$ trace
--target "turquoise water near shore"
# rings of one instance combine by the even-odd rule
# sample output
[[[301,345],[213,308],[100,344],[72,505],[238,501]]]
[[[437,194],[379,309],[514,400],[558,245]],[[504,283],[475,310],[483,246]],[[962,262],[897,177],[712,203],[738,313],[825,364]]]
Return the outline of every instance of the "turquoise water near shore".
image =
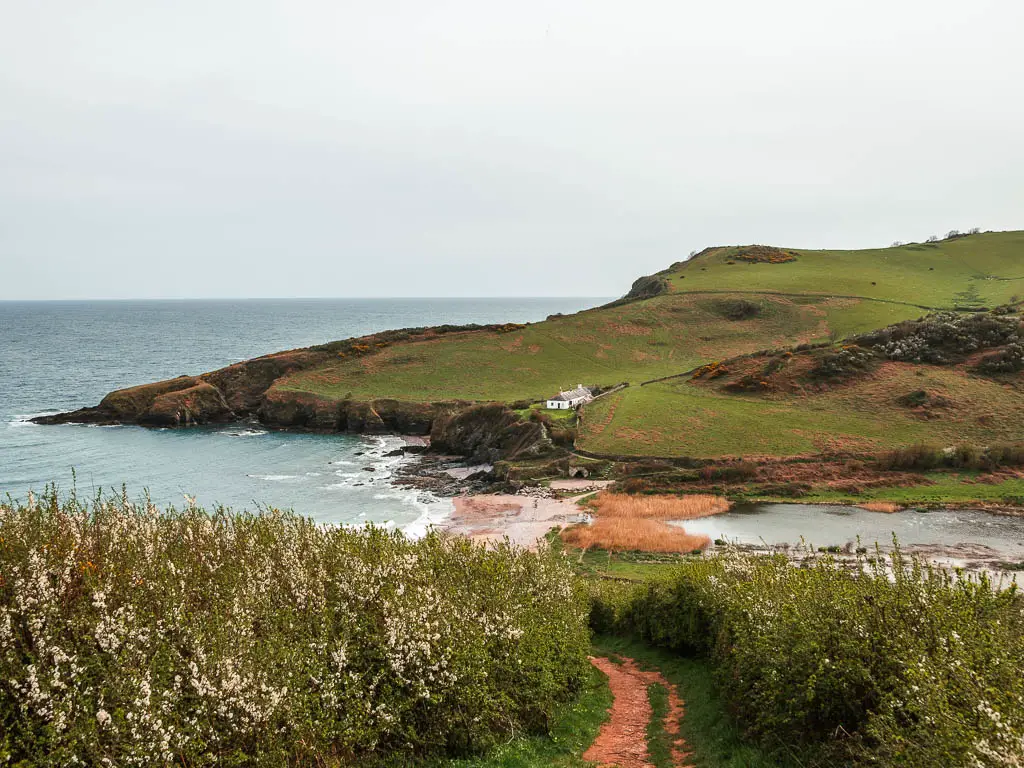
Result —
[[[537,321],[555,312],[569,313],[604,302],[602,298],[497,299],[388,299],[50,302],[0,302],[0,492],[19,497],[53,483],[70,489],[74,468],[79,494],[125,487],[133,499],[147,491],[156,503],[182,505],[189,496],[201,504],[253,509],[261,505],[290,508],[324,522],[386,522],[415,533],[449,509],[451,503],[424,493],[394,488],[388,481],[401,459],[384,455],[402,443],[398,438],[296,434],[268,431],[253,423],[189,430],[152,430],[135,427],[39,426],[26,422],[29,416],[93,405],[112,389],[209,370],[262,354],[394,328],[442,324]]]

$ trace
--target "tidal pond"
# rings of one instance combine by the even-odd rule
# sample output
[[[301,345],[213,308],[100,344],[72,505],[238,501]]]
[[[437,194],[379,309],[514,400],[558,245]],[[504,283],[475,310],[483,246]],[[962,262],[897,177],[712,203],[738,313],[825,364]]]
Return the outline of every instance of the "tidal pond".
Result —
[[[955,557],[996,557],[1009,561],[1024,561],[1024,517],[1002,516],[979,510],[906,510],[894,513],[873,512],[855,506],[796,504],[751,504],[737,506],[724,514],[676,523],[690,532],[738,544],[797,545],[803,540],[811,547],[858,545],[873,548],[876,542],[886,549],[891,548],[894,533],[902,548],[926,550]]]

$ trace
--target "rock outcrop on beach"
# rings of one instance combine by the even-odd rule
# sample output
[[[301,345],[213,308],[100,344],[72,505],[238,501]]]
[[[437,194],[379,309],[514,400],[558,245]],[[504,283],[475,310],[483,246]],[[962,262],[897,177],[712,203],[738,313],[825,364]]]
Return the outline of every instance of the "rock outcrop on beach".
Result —
[[[554,447],[544,424],[534,421],[525,421],[516,413],[501,403],[488,403],[458,409],[444,410],[434,419],[431,431],[431,445],[436,449],[470,457],[477,462],[488,463],[504,459],[521,459],[541,456],[552,451]]]

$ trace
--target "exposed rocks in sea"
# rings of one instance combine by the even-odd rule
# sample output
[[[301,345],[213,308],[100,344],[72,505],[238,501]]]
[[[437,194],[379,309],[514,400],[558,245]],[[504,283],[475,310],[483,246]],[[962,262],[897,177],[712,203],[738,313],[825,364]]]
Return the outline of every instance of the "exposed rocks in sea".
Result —
[[[145,426],[160,427],[187,426],[229,422],[237,418],[219,389],[198,377],[182,376],[163,382],[115,391],[107,395],[98,406],[65,413],[38,417],[32,421],[42,424],[79,423],[108,424],[133,423]]]

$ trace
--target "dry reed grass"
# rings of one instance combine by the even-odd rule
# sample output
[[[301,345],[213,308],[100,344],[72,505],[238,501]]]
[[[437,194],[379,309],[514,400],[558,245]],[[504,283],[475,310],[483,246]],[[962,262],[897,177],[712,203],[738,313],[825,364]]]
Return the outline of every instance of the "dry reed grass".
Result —
[[[688,534],[684,529],[660,521],[667,520],[686,520],[722,513],[729,509],[729,502],[724,498],[708,494],[639,496],[603,492],[597,495],[591,504],[596,518],[592,524],[573,527],[562,532],[562,539],[567,544],[585,549],[593,547],[613,551],[638,551],[672,553],[689,552],[706,547],[710,542],[708,536]]]
[[[899,511],[903,508],[899,505],[891,502],[867,502],[856,505],[861,508],[870,511],[884,513],[894,513]]]
[[[677,495],[659,495],[641,496],[624,494],[602,493],[597,495],[592,503],[595,513],[599,518],[674,520],[684,520],[710,516],[727,511],[730,505],[725,498],[709,494]]]
[[[603,519],[599,518],[589,525],[583,524],[562,531],[562,539],[566,544],[584,549],[597,548],[613,551],[636,551],[670,553],[683,553],[705,548],[710,542],[708,536],[687,534],[683,529],[656,520],[636,518]]]

